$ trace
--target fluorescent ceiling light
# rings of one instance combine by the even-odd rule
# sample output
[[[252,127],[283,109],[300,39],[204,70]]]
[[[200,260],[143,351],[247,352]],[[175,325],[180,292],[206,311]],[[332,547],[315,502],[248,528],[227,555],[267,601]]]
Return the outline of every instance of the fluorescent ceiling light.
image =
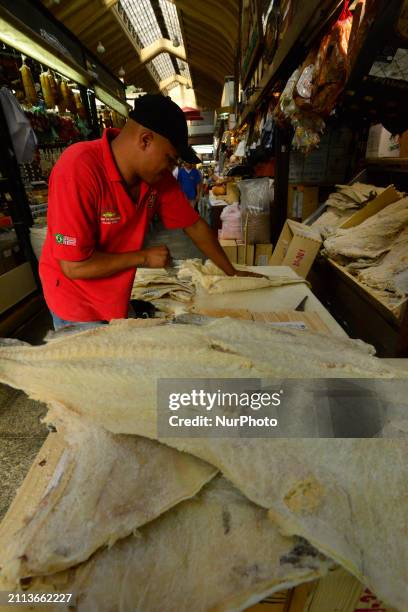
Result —
[[[208,145],[193,145],[193,147],[192,147],[197,154],[212,154],[214,151],[214,146],[210,144]]]

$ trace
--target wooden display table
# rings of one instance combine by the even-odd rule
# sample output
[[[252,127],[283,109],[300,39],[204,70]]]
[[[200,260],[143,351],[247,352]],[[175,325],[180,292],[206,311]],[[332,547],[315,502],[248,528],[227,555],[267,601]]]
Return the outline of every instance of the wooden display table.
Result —
[[[346,333],[334,318],[317,298],[306,283],[281,286],[249,291],[234,292],[223,294],[210,294],[198,291],[193,301],[194,307],[198,309],[246,309],[252,312],[269,312],[294,311],[302,301],[307,297],[304,307],[305,313],[316,313],[327,327],[332,335],[346,337]],[[287,266],[253,266],[248,269],[268,276],[284,276],[292,278],[298,278],[295,272]]]

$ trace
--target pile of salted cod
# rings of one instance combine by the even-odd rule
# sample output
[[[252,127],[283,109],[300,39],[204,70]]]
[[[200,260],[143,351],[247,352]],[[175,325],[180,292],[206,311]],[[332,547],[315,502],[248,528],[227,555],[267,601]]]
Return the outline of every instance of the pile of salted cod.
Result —
[[[319,231],[323,239],[327,238],[332,234],[336,233],[337,228],[357,211],[365,206],[368,202],[372,200],[384,191],[384,188],[379,187],[363,183],[356,183],[352,185],[336,185],[336,191],[330,195],[326,202],[327,207],[325,211],[312,225],[313,228]]]
[[[32,398],[48,403],[48,419],[58,430],[50,436],[0,527],[0,590],[16,589],[22,578],[26,589],[35,592],[74,592],[78,611],[142,610],[147,611],[242,610],[273,592],[321,577],[335,564],[340,564],[389,605],[402,612],[408,610],[408,446],[406,437],[369,439],[173,438],[157,441],[156,390],[158,378],[293,378],[395,378],[401,374],[382,364],[362,342],[294,330],[278,329],[254,322],[221,319],[200,326],[164,324],[128,320],[57,338],[40,347],[21,345],[0,347],[0,381],[23,390]],[[408,430],[403,418],[398,425],[400,433]],[[51,448],[59,450],[53,464]]]
[[[406,197],[393,203],[355,227],[339,230],[324,242],[324,253],[344,266],[362,282],[374,289],[385,291],[401,296],[408,295],[408,198]]]

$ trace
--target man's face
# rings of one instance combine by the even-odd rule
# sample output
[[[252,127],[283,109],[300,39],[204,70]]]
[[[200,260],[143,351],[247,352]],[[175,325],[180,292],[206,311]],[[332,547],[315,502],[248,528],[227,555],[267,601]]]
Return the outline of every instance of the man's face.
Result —
[[[160,181],[165,173],[173,170],[177,163],[177,151],[170,141],[158,134],[153,132],[147,132],[142,141],[142,154],[140,163],[139,174],[144,181],[152,185]]]
[[[191,170],[193,168],[193,164],[186,162],[184,162],[184,166],[187,170]]]

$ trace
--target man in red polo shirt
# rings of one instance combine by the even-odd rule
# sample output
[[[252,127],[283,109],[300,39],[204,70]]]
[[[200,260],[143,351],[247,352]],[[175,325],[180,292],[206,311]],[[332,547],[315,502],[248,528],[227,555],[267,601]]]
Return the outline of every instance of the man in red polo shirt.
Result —
[[[165,245],[143,249],[144,238],[152,218],[157,211],[166,228],[182,228],[204,254],[229,275],[248,275],[234,269],[209,227],[191,207],[171,172],[178,158],[188,154],[188,136],[186,120],[182,111],[169,97],[148,94],[138,99],[123,130],[108,129],[100,140],[74,144],[65,151],[55,166],[50,177],[48,208],[48,231],[40,262],[40,275],[46,301],[52,315],[55,329],[70,325],[88,326],[118,318],[126,318],[135,272],[138,266],[156,268],[165,267],[169,262],[169,251]]]

